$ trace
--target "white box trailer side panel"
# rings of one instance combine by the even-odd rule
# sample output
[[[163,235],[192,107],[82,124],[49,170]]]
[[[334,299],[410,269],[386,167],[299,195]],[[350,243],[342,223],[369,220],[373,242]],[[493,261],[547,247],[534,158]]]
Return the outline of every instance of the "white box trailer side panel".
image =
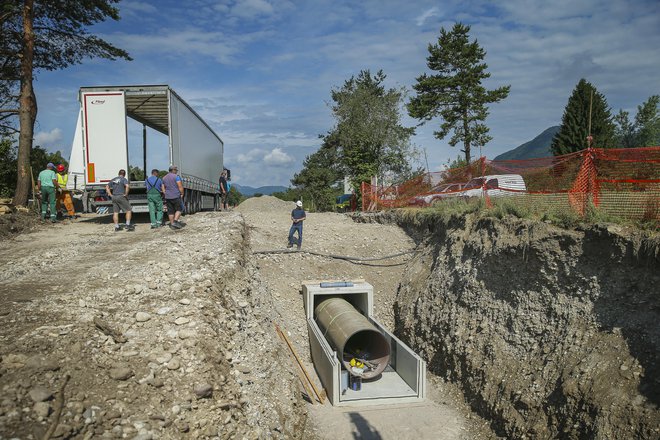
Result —
[[[85,184],[98,184],[107,182],[117,176],[119,169],[128,169],[128,152],[126,110],[124,92],[118,91],[116,92],[96,92],[82,93],[81,98],[83,121],[83,133],[85,161]]]
[[[178,166],[182,175],[199,178],[211,183],[217,183],[223,167],[223,143],[205,123],[185,104],[181,101],[175,93],[170,93],[170,118],[171,122],[170,133],[170,139],[172,150],[172,163]]]
[[[79,112],[73,140],[69,162],[67,189],[80,188],[84,186],[84,177],[85,173],[84,162],[84,151],[82,123],[82,113]]]

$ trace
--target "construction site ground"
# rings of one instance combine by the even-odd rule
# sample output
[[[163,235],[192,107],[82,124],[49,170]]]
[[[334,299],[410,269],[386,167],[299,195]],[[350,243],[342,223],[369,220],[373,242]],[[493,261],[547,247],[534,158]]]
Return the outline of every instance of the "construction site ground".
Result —
[[[287,253],[257,253],[285,250],[292,204],[270,197],[251,198],[231,212],[203,212],[185,217],[188,226],[179,231],[149,228],[148,216],[136,215],[136,232],[114,232],[110,218],[86,215],[75,221],[37,225],[19,234],[4,235],[0,244],[1,321],[0,332],[0,438],[41,438],[56,424],[50,438],[234,438],[495,439],[486,422],[470,412],[456,386],[428,374],[428,398],[419,404],[349,408],[333,408],[329,403],[312,405],[302,394],[291,356],[275,333],[275,322],[286,331],[317,385],[321,386],[310,359],[301,288],[303,280],[340,280],[363,279],[374,286],[375,315],[387,328],[393,328],[395,297],[407,256],[367,265],[307,253],[363,257],[386,256],[412,249],[415,243],[397,226],[354,222],[344,214],[310,213],[305,223],[302,251]]]

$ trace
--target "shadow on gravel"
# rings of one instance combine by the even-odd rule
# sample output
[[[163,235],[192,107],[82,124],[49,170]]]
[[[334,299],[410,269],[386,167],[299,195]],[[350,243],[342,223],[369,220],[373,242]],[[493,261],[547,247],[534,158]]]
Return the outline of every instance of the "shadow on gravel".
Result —
[[[113,219],[112,214],[107,215],[96,215],[89,217],[77,219],[76,222],[84,223],[101,224],[109,224],[113,223]],[[143,224],[150,225],[150,220],[149,213],[133,213],[132,219],[132,223],[139,225]],[[119,217],[119,223],[125,223],[125,217],[123,213]]]
[[[351,422],[355,426],[355,430],[353,432],[353,438],[356,440],[381,440],[382,438],[378,430],[373,427],[363,416],[355,412],[350,412],[349,417]]]

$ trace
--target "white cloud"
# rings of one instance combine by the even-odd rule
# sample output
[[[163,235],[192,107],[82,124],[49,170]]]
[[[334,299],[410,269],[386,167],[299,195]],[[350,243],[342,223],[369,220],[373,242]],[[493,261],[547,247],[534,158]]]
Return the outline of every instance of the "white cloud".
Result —
[[[54,149],[67,150],[61,144],[63,138],[62,134],[62,130],[59,128],[55,128],[50,131],[41,131],[35,134],[34,139],[34,145],[38,145],[47,149]]]
[[[183,60],[189,61],[191,56],[201,57],[203,59],[211,59],[222,64],[237,64],[237,55],[242,54],[245,46],[264,37],[263,32],[245,33],[240,35],[199,29],[189,29],[179,30],[167,29],[158,34],[122,34],[113,36],[113,42],[126,49],[133,55],[138,54],[149,57],[160,55],[179,63]]]
[[[157,12],[157,8],[149,3],[140,1],[127,1],[120,3],[120,8],[122,12],[126,12],[137,15],[144,13],[149,13],[149,14]]]
[[[439,8],[435,7],[432,7],[416,18],[416,22],[417,26],[421,26],[425,23],[428,18],[435,16],[439,16]]]
[[[275,166],[285,166],[294,162],[296,160],[286,153],[280,148],[274,148],[273,150],[264,156],[264,163],[268,165]]]
[[[264,0],[239,0],[231,10],[232,14],[241,18],[252,18],[256,16],[267,16],[273,14],[274,10],[272,5],[268,2]]]
[[[239,153],[236,157],[236,162],[243,164],[252,164],[256,162],[261,160],[267,152],[267,151],[260,149],[255,148],[250,150],[246,153]]]

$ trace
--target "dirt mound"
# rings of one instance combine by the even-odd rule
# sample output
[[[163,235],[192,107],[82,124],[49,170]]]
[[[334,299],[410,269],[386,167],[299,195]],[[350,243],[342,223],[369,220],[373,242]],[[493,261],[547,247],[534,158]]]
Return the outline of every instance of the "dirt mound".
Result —
[[[287,202],[272,196],[262,196],[260,197],[251,197],[240,204],[237,209],[241,212],[245,213],[252,212],[288,212],[296,207],[294,202]]]
[[[10,214],[0,215],[0,239],[4,239],[9,238],[23,232],[27,232],[36,229],[40,223],[39,216],[33,212],[15,212]]]

